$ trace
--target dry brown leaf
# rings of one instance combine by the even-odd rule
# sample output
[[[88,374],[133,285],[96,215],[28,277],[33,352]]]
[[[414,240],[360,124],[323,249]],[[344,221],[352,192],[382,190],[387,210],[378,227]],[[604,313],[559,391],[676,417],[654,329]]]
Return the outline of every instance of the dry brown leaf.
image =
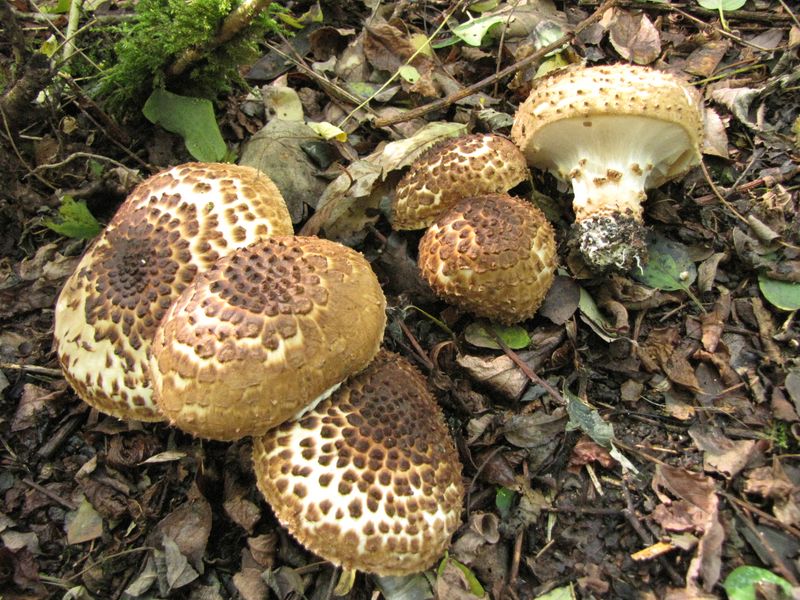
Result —
[[[622,57],[640,65],[648,65],[657,59],[661,52],[660,36],[653,24],[644,13],[632,13],[627,11],[617,10],[609,28],[609,38],[613,46]]]
[[[800,485],[789,478],[778,460],[774,458],[772,466],[753,469],[746,474],[744,493],[755,494],[765,499],[772,500],[773,504],[772,510],[774,515],[783,523],[787,525],[800,525]]]
[[[709,352],[713,353],[716,349],[719,343],[725,323],[730,315],[731,303],[731,297],[729,293],[725,292],[720,295],[712,310],[701,317],[702,329],[702,343],[704,348]]]
[[[687,57],[683,70],[688,73],[699,77],[706,78],[711,76],[715,71],[731,44],[729,40],[723,38],[711,40],[695,50]]]
[[[668,492],[673,496],[685,500],[701,511],[700,518],[695,521],[699,530],[703,532],[698,544],[697,551],[689,566],[686,578],[686,591],[699,593],[710,591],[719,579],[721,567],[721,550],[725,535],[718,518],[718,499],[713,479],[675,467],[658,464],[651,484],[653,489],[666,505],[674,501],[664,492]]]
[[[729,158],[727,128],[726,123],[713,108],[707,107],[705,111],[704,130],[702,153],[706,155],[715,156],[727,159]]]
[[[733,441],[726,437],[720,430],[712,428],[704,431],[700,426],[690,428],[689,433],[696,445],[704,454],[704,471],[709,472],[717,472],[730,480],[747,465],[755,452],[756,444],[754,440],[745,440]]]

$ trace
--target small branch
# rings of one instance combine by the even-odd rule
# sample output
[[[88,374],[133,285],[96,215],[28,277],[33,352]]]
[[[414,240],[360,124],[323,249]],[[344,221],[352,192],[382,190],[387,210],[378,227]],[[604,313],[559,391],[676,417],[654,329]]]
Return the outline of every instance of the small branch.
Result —
[[[66,37],[63,48],[62,57],[63,64],[66,64],[75,52],[76,48],[74,41],[77,34],[80,19],[82,4],[82,0],[71,0],[67,28],[65,36]]]
[[[224,19],[215,37],[202,47],[193,47],[184,51],[167,70],[167,74],[174,77],[182,74],[192,65],[200,60],[209,53],[229,41],[251,24],[254,18],[271,4],[271,0],[245,0]]]
[[[25,371],[25,372],[42,375],[57,377],[63,376],[63,372],[59,369],[56,369],[38,366],[4,362],[0,362],[0,369]]]
[[[484,88],[535,63],[551,52],[558,50],[562,46],[571,42],[578,35],[587,28],[600,20],[606,11],[616,5],[616,0],[607,0],[589,17],[585,19],[576,26],[574,30],[562,36],[550,44],[541,48],[525,58],[468,87],[462,89],[444,98],[388,118],[377,119],[374,124],[377,127],[384,127],[424,116],[427,113],[445,108],[460,100],[478,92]]]

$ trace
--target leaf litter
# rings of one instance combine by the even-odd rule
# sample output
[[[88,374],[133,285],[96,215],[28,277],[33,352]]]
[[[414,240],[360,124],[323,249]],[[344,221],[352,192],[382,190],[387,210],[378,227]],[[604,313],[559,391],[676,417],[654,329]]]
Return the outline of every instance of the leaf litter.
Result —
[[[350,598],[476,598],[774,598],[798,583],[800,547],[800,380],[798,306],[800,228],[797,157],[797,13],[778,0],[767,0],[735,9],[732,3],[616,3],[571,43],[519,72],[408,120],[378,127],[375,122],[456,93],[525,58],[590,16],[597,6],[532,2],[440,3],[319,3],[321,21],[271,45],[246,76],[265,87],[217,99],[216,115],[228,149],[236,145],[242,163],[256,165],[278,181],[298,230],[354,244],[377,266],[393,310],[385,343],[424,367],[459,445],[468,491],[466,511],[447,558],[427,573],[397,580],[344,576],[306,552],[282,530],[255,489],[246,444],[200,443],[161,425],[124,424],[100,417],[80,404],[66,385],[51,352],[52,304],[97,222],[105,222],[134,182],[130,177],[110,185],[115,168],[144,175],[191,158],[187,150],[222,154],[215,127],[199,132],[191,117],[160,106],[172,135],[141,124],[106,124],[80,97],[52,96],[56,119],[37,121],[26,133],[36,144],[13,148],[3,136],[6,188],[0,197],[0,221],[10,237],[0,245],[0,357],[3,410],[0,420],[0,589],[10,598],[324,598],[335,590]],[[414,268],[418,235],[390,231],[387,215],[395,184],[413,161],[440,139],[476,131],[506,132],[536,73],[579,61],[648,64],[691,76],[707,102],[704,167],[652,194],[647,210],[652,261],[637,275],[592,276],[566,252],[564,189],[548,175],[534,172],[532,186],[560,232],[562,270],[539,315],[510,331],[494,332],[436,301]],[[17,2],[18,20],[33,25],[24,2]],[[134,141],[134,154],[120,149],[120,132]]]

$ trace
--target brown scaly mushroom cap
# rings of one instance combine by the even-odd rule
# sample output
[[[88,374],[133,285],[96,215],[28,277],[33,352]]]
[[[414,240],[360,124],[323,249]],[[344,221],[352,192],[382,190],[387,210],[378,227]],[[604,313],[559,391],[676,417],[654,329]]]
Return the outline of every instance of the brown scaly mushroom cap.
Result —
[[[364,372],[346,382],[335,394],[296,422],[286,423],[254,441],[254,467],[259,487],[282,524],[310,551],[343,568],[385,575],[404,575],[424,570],[443,554],[459,524],[464,492],[458,455],[442,414],[419,372],[400,356],[382,351]]]
[[[505,324],[515,323],[531,317],[538,309],[552,284],[557,263],[555,234],[552,227],[540,210],[529,203],[507,195],[489,195],[462,200],[430,227],[420,241],[418,263],[421,273],[438,296],[466,311]]]
[[[699,162],[703,131],[703,116],[700,96],[690,84],[670,74],[648,68],[621,64],[609,66],[560,70],[536,83],[528,99],[519,107],[512,130],[512,138],[521,148],[531,166],[547,170],[557,177],[572,184],[574,195],[573,206],[576,218],[575,232],[581,253],[590,267],[600,271],[608,268],[626,270],[646,259],[642,216],[645,191],[680,176]]]
[[[199,437],[230,441],[249,435],[260,435],[330,394],[345,378],[363,369],[378,352],[385,325],[385,298],[370,265],[360,253],[332,241],[310,237],[277,237],[243,248],[218,261],[214,268],[200,275],[173,304],[155,333],[150,366],[157,401],[164,415],[176,426]]]
[[[226,164],[189,163],[158,173],[137,186],[121,206],[105,230],[87,251],[62,290],[55,307],[55,348],[66,378],[82,399],[100,411],[122,419],[149,421],[163,420],[153,401],[147,359],[155,329],[169,306],[198,273],[210,268],[219,258],[234,249],[273,235],[292,234],[292,223],[281,194],[269,178],[253,168]]]
[[[493,193],[506,192],[530,177],[525,158],[513,142],[502,136],[489,134],[474,134],[447,140],[435,146],[414,163],[398,185],[392,209],[392,224],[395,230],[407,230],[427,228],[441,215],[462,198]]]

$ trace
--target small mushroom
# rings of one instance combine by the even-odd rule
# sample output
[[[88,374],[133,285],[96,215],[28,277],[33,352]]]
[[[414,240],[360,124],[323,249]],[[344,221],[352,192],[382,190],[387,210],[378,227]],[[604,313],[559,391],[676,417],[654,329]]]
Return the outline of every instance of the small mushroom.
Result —
[[[392,209],[392,226],[397,230],[425,229],[459,200],[466,197],[505,192],[529,178],[529,173],[524,156],[513,142],[502,136],[489,134],[474,134],[447,140],[435,146],[414,163],[398,185]]]
[[[552,283],[557,262],[555,233],[541,210],[527,202],[507,195],[486,195],[462,200],[436,221],[420,240],[418,262],[419,270],[438,296],[468,312],[504,324],[516,323],[533,316],[540,306]]]
[[[575,68],[557,71],[537,82],[527,100],[518,108],[511,137],[521,148],[531,166],[547,170],[560,179],[571,183],[574,192],[575,234],[580,251],[589,266],[598,271],[609,269],[627,270],[646,260],[642,215],[646,189],[654,188],[681,175],[699,162],[703,131],[703,117],[700,96],[690,84],[668,73],[630,65]]]
[[[196,436],[220,440],[233,440],[249,435],[260,435],[329,395],[345,378],[365,368],[378,351],[385,325],[385,297],[369,263],[357,252],[338,243],[318,238],[283,236],[269,239],[236,251],[219,260],[213,268],[198,276],[173,303],[154,335],[150,365],[156,399],[164,415],[176,426]]]
[[[279,191],[269,178],[252,168],[226,164],[189,163],[158,173],[138,185],[123,203],[104,231],[87,251],[61,291],[55,307],[55,348],[66,378],[82,399],[100,411],[119,418],[146,421],[163,420],[153,400],[147,360],[152,338],[161,319],[174,300],[198,273],[210,268],[218,259],[234,249],[273,235],[287,235],[293,232],[288,211]]]
[[[440,410],[419,372],[400,356],[384,351],[360,374],[347,381],[335,394],[297,421],[285,424],[254,440],[254,465],[258,486],[280,521],[307,549],[338,566],[382,575],[404,575],[428,569],[444,552],[459,524],[464,494],[457,452]]]

